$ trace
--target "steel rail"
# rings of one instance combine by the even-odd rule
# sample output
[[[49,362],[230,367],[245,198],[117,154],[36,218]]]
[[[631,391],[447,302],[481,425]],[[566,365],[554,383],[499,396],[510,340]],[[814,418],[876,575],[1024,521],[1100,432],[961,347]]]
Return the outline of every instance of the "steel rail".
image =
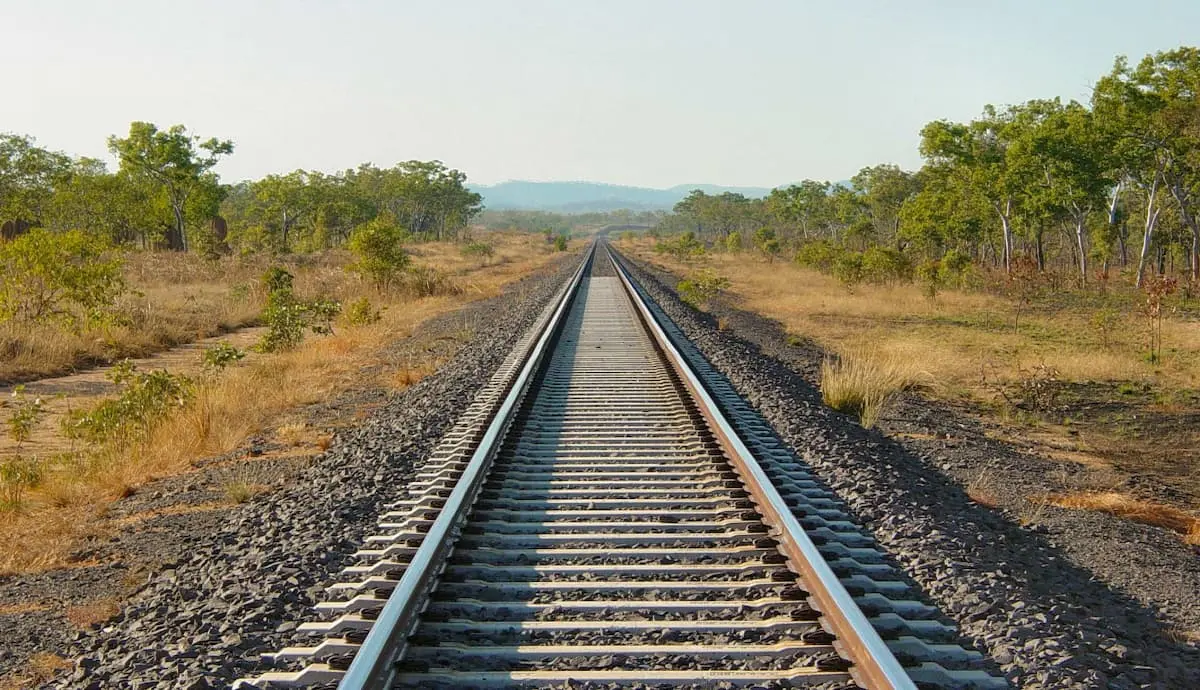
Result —
[[[916,690],[915,684],[827,563],[749,449],[729,422],[692,367],[660,325],[617,254],[609,250],[609,255],[639,317],[680,377],[757,506],[773,536],[780,544],[791,566],[797,569],[803,583],[837,639],[834,644],[839,653],[852,662],[851,675],[858,684],[868,690]]]
[[[396,661],[402,657],[422,611],[428,603],[428,597],[446,563],[446,559],[482,485],[512,419],[548,351],[548,345],[559,331],[584,275],[596,255],[594,242],[559,298],[558,305],[526,357],[525,362],[475,450],[468,464],[403,574],[338,686],[341,690],[378,690],[390,687],[396,675]]]

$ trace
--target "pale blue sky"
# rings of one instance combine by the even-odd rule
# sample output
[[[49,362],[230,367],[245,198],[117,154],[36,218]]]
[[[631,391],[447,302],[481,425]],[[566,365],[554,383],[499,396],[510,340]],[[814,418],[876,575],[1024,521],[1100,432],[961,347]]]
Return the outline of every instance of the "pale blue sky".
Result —
[[[863,166],[885,161],[916,168],[918,129],[932,118],[970,119],[988,102],[1000,104],[1053,96],[1086,100],[1091,85],[1121,53],[1134,58],[1200,40],[1200,0],[985,0],[726,1],[710,0],[315,1],[195,0],[0,0],[1,131],[33,134],[42,145],[80,155],[103,156],[107,134],[124,133],[132,119],[184,124],[199,134],[234,139],[238,151],[218,169],[227,181],[301,168],[331,171],[370,161],[385,166],[404,159],[440,159],[484,184],[508,179],[587,180],[654,186],[699,182],[770,186],[805,178],[845,179]]]

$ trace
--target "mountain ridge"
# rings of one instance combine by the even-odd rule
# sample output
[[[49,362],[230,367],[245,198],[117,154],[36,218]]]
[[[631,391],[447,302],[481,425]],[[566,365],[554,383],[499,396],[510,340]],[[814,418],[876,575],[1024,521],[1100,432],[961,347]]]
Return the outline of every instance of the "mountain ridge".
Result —
[[[750,197],[762,197],[770,193],[771,188],[730,186],[710,184],[681,184],[666,188],[657,188],[584,181],[552,181],[544,182],[513,180],[490,185],[469,185],[472,190],[482,195],[485,208],[496,210],[538,210],[576,213],[624,209],[635,210],[669,210],[695,188],[711,195],[727,192],[740,193]]]

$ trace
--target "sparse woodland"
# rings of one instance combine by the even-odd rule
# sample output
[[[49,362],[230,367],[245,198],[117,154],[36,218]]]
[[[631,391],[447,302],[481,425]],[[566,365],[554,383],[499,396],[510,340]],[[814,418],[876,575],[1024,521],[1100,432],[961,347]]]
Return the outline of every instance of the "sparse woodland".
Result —
[[[1155,276],[1179,277],[1194,287],[1200,272],[1200,49],[1185,47],[1148,56],[1133,66],[1123,57],[1095,84],[1091,105],[1051,98],[1005,107],[986,106],[980,118],[964,123],[937,120],[922,128],[920,150],[927,163],[916,172],[885,164],[864,168],[846,184],[810,180],[774,191],[762,201],[735,194],[709,195],[697,190],[677,205],[674,214],[658,227],[665,234],[692,232],[710,246],[755,248],[833,271],[848,282],[917,278],[929,282],[958,278],[970,266],[1016,275],[1025,270],[1058,276],[1063,286],[1100,285],[1126,276],[1140,287]]]
[[[1110,73],[1097,78],[1090,105],[1045,98],[1007,107],[989,106],[972,122],[934,121],[921,130],[922,169],[909,172],[889,163],[864,168],[845,184],[809,180],[774,191],[764,199],[693,191],[640,242],[625,234],[625,246],[680,273],[679,294],[701,307],[726,288],[741,306],[780,320],[799,342],[816,341],[830,354],[821,373],[825,402],[872,425],[887,418],[889,402],[903,389],[918,387],[940,398],[966,403],[1042,453],[1081,460],[1089,467],[1086,487],[1046,487],[1060,504],[1133,514],[1148,504],[1127,494],[1131,475],[1144,487],[1167,486],[1188,510],[1200,506],[1194,419],[1200,394],[1200,48],[1186,47],[1150,55],[1135,64],[1118,57]],[[1165,522],[1200,540],[1200,521],[1185,513]]]

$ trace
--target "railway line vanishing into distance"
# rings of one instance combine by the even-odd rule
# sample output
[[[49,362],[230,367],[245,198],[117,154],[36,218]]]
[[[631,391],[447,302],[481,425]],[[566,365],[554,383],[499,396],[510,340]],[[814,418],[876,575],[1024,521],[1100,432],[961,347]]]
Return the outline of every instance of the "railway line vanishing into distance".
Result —
[[[870,536],[849,518],[838,501],[666,319],[601,240],[589,249],[579,268],[433,454],[424,470],[385,515],[311,621],[299,626],[307,642],[272,655],[279,669],[241,682],[248,687],[543,687],[713,686],[867,688],[1004,688],[1007,683],[980,669],[981,655],[957,645],[955,631],[896,574]]]

